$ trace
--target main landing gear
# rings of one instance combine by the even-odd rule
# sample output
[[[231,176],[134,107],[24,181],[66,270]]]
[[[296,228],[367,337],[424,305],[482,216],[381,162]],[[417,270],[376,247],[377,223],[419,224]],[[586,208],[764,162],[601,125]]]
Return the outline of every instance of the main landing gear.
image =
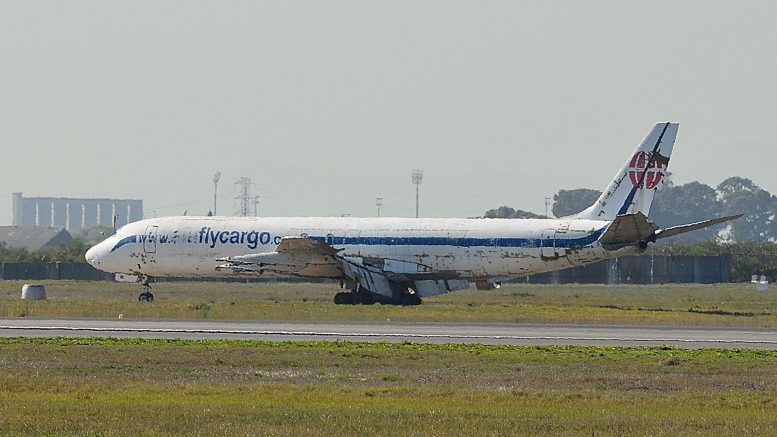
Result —
[[[138,281],[141,282],[142,293],[138,297],[138,301],[144,301],[151,302],[155,299],[151,292],[151,288],[150,284],[154,279],[147,276],[141,276]]]
[[[363,287],[359,286],[349,292],[338,292],[334,298],[334,303],[340,305],[354,305],[358,304],[367,305],[372,305],[376,302],[371,292]]]
[[[412,305],[421,305],[422,299],[415,294],[408,293],[407,291],[400,293],[396,293],[393,298],[389,298],[380,294],[376,294],[361,286],[360,285],[348,292],[338,292],[334,297],[334,303],[338,305],[372,305],[376,303],[407,306]]]

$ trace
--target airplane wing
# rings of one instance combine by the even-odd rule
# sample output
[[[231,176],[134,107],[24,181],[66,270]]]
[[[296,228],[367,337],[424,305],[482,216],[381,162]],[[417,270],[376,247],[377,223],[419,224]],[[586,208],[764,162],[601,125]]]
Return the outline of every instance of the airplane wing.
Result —
[[[412,288],[421,297],[437,295],[470,287],[468,281],[456,279],[454,272],[438,272],[425,265],[395,259],[374,257],[367,258],[342,256],[339,250],[322,241],[304,237],[284,237],[275,252],[251,254],[217,259],[225,264],[218,265],[216,270],[231,270],[236,273],[245,274],[258,274],[269,273],[310,277],[318,277],[341,278],[345,276],[369,290],[390,298],[394,296],[394,291]]]
[[[335,255],[339,251],[322,241],[301,237],[284,237],[274,252],[257,253],[217,259],[219,261],[224,263],[216,267],[217,270],[231,270],[236,273],[245,274],[261,274],[265,273],[313,277],[340,278],[342,273]]]
[[[280,253],[297,254],[306,254],[311,255],[315,254],[324,255],[334,255],[339,251],[323,241],[302,237],[283,237],[276,250]]]
[[[694,223],[676,226],[662,229],[650,220],[641,212],[630,214],[618,215],[598,241],[606,248],[612,250],[628,246],[639,246],[643,248],[650,242],[654,242],[659,239],[666,238],[736,219],[741,217],[745,214],[740,214],[710,219]]]

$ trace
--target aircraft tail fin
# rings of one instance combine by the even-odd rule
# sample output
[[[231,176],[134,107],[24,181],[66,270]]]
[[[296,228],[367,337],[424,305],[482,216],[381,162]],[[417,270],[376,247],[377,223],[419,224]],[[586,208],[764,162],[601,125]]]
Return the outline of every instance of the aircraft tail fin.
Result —
[[[655,125],[641,142],[594,204],[575,216],[579,218],[609,220],[614,220],[618,215],[631,214],[640,212],[648,216],[653,199],[656,192],[663,182],[664,175],[667,168],[679,127],[679,123],[663,122]]]

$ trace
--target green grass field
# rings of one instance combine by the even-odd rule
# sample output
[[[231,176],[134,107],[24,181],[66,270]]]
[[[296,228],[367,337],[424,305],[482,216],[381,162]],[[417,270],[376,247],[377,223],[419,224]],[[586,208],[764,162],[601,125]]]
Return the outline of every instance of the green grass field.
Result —
[[[658,348],[531,347],[324,342],[186,341],[91,339],[0,339],[0,435],[469,435],[777,435],[777,351]],[[777,298],[773,292],[757,292],[748,284],[627,286],[571,285],[509,285],[494,291],[471,290],[430,298],[418,307],[372,306],[336,306],[331,302],[337,285],[320,284],[156,283],[154,303],[137,302],[138,285],[101,282],[45,281],[49,299],[43,302],[20,301],[22,281],[0,281],[0,317],[91,317],[290,320],[563,323],[777,327]]]
[[[333,296],[339,289],[335,284],[255,284],[208,282],[177,282],[154,284],[155,301],[151,303],[137,302],[138,285],[104,282],[44,281],[50,300],[43,302],[20,301],[22,281],[0,281],[0,317],[83,317],[116,318],[120,313],[125,318],[236,319],[289,320],[465,322],[524,323],[620,324],[696,326],[777,327],[777,295],[776,291],[758,292],[749,284],[720,284],[714,285],[680,284],[644,286],[566,285],[508,285],[492,291],[467,290],[425,299],[424,304],[416,307],[374,306],[339,306],[332,303]]]
[[[0,433],[7,435],[147,435],[178,434],[223,435],[619,435],[770,435],[777,431],[777,351],[652,348],[531,347],[324,342],[189,341],[82,339],[0,339]]]

